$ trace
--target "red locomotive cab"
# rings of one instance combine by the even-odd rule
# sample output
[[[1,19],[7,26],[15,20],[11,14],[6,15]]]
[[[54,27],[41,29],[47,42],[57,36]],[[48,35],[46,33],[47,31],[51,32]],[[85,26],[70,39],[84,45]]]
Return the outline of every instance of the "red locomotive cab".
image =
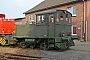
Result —
[[[5,14],[0,14],[0,35],[5,34],[3,35],[8,34],[12,34],[12,32],[13,32],[15,27],[15,23],[14,19],[7,19],[5,18]]]

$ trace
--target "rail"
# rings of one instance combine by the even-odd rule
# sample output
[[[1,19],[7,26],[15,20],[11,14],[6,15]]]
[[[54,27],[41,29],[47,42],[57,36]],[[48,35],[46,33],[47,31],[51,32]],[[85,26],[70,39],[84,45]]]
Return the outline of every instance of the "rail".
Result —
[[[9,53],[4,53],[0,52],[0,60],[38,60],[42,58],[42,57],[37,56],[33,56],[21,54],[17,54]]]

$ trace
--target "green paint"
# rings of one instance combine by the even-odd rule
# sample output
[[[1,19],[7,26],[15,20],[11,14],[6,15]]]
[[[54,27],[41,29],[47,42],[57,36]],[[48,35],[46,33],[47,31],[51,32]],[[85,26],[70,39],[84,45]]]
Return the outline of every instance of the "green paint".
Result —
[[[31,43],[35,43],[35,39],[25,39],[25,42]]]
[[[64,43],[55,43],[55,46],[59,49],[65,49],[66,47],[66,42],[62,42]]]

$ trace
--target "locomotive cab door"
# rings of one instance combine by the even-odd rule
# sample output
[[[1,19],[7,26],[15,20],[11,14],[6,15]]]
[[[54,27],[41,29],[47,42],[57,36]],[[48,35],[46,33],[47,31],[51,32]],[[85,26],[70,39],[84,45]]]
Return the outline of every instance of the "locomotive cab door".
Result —
[[[55,22],[54,14],[50,14],[46,15],[48,16],[48,21],[47,19],[48,23],[48,34],[49,38],[54,38],[54,29],[55,31],[54,26],[54,20]]]

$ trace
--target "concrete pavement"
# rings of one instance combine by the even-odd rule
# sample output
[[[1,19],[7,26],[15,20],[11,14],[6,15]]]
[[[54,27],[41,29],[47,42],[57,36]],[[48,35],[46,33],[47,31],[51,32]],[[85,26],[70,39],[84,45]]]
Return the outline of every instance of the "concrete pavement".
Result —
[[[90,42],[81,42],[77,40],[73,41],[75,42],[75,46],[70,47],[70,49],[75,50],[86,51],[90,52]]]

